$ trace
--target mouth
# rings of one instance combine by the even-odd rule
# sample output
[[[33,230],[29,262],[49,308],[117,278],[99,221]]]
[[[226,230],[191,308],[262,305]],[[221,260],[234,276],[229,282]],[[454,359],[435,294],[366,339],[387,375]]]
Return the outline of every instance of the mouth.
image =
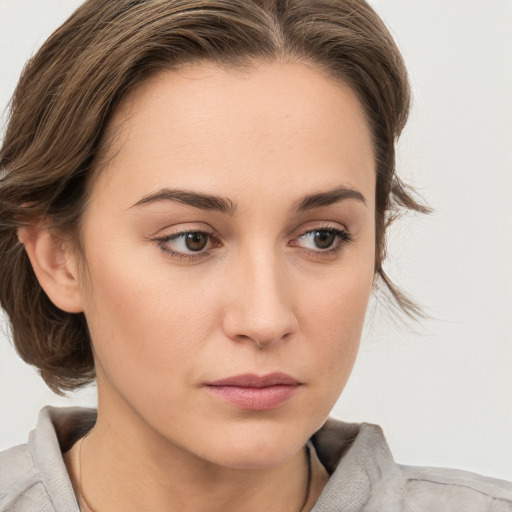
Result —
[[[226,378],[206,383],[204,386],[207,391],[214,396],[228,402],[237,407],[245,410],[260,411],[276,409],[283,405],[294,396],[303,384],[295,378],[283,373],[273,373],[268,375],[260,376],[253,374],[245,374]]]

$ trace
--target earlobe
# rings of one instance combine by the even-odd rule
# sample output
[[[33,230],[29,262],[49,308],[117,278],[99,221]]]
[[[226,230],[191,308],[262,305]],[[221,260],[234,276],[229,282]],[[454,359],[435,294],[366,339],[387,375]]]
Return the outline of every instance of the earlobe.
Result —
[[[67,249],[65,244],[45,227],[38,225],[22,227],[18,231],[18,238],[24,246],[36,276],[41,286],[55,306],[64,311],[71,313],[78,313],[83,311],[82,300],[78,279],[75,259]]]

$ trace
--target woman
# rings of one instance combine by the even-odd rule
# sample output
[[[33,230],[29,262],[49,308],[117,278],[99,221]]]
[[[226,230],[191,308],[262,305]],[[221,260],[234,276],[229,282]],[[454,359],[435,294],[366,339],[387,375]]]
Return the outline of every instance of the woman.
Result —
[[[407,468],[395,464],[378,426],[337,423],[326,419],[348,378],[356,356],[367,304],[376,279],[382,281],[405,312],[419,312],[383,272],[386,228],[401,207],[425,212],[394,174],[394,144],[406,120],[410,93],[401,56],[380,19],[365,2],[181,1],[105,1],[86,2],[45,44],[21,77],[1,153],[2,179],[0,190],[2,271],[1,301],[12,325],[14,342],[24,360],[38,367],[47,384],[56,391],[70,390],[97,379],[98,411],[44,409],[29,444],[3,453],[2,510],[350,510],[512,510],[512,489],[507,483],[457,471]]]

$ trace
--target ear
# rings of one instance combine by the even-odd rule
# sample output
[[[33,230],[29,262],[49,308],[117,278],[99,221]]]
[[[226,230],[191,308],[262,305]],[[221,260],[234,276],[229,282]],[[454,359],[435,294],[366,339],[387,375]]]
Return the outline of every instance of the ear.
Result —
[[[83,311],[82,298],[78,281],[76,259],[64,242],[53,234],[41,224],[36,224],[31,226],[23,227],[18,230],[18,238],[24,245],[36,276],[41,286],[55,306],[64,311],[71,313],[78,313]]]

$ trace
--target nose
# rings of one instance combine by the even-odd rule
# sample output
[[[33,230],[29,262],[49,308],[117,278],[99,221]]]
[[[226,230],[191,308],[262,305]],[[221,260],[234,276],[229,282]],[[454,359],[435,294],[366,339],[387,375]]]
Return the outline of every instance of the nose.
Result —
[[[290,280],[286,278],[286,273],[275,257],[263,254],[255,255],[253,254],[251,258],[232,269],[229,285],[232,291],[229,295],[231,299],[224,312],[223,327],[225,334],[234,341],[249,341],[255,344],[260,349],[271,346],[290,337],[297,331],[298,324],[293,305],[293,294]]]

